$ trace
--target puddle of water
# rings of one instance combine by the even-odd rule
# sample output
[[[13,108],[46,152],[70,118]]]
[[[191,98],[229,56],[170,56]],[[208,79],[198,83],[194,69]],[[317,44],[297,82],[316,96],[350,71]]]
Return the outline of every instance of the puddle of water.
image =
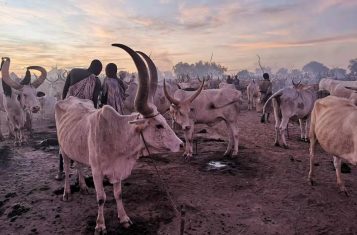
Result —
[[[225,167],[228,165],[226,164],[225,164],[219,161],[210,161],[209,163],[208,161],[208,166],[212,168],[216,168],[219,169],[223,167]]]

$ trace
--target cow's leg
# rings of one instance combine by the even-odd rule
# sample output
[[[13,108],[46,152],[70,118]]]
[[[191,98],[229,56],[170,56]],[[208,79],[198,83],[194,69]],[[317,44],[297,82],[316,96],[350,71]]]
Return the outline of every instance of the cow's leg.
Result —
[[[70,199],[70,194],[71,194],[69,178],[70,172],[70,160],[66,154],[62,153],[64,165],[65,177],[64,192],[63,197],[63,201],[69,201]]]
[[[9,118],[7,118],[8,127],[9,135],[9,139],[15,139],[14,127],[13,126],[11,123]]]
[[[79,184],[81,193],[85,194],[89,194],[88,188],[86,184],[85,179],[83,172],[83,165],[81,163],[77,163],[77,169],[79,180]]]
[[[341,192],[344,192],[348,197],[348,193],[346,189],[343,180],[342,182],[341,173],[341,165],[342,161],[341,158],[334,156],[333,155],[333,160],[336,173],[337,180],[337,184],[339,187]]]
[[[234,145],[234,149],[232,155],[233,157],[238,155],[239,141],[239,132],[238,123],[236,122],[230,124],[232,130]]]
[[[5,140],[1,130],[1,116],[0,118],[0,142],[4,141]]]
[[[283,146],[284,148],[288,148],[287,141],[286,143],[285,133],[287,125],[289,121],[289,117],[283,117],[281,122],[279,130],[280,132],[281,138],[283,142]]]
[[[275,117],[275,138],[274,145],[276,146],[280,146],[279,141],[279,133],[280,135],[279,131],[280,121],[279,117]]]
[[[304,139],[303,126],[302,119],[299,118],[298,121],[299,119],[300,133],[300,140],[303,141],[304,141]]]
[[[184,131],[185,139],[186,143],[185,144],[185,148],[184,157],[192,157],[193,151],[193,136],[194,128],[192,125],[191,128],[186,128]]]
[[[234,142],[234,136],[232,126],[228,121],[225,121],[227,128],[229,136],[228,141],[228,145],[226,150],[224,154],[224,157],[229,156],[231,155]]]
[[[308,128],[311,120],[310,119],[309,117],[307,120],[306,118],[305,125],[305,137],[304,138],[305,142],[309,142],[308,136],[307,132],[308,134]]]
[[[316,138],[315,134],[311,132],[310,139],[310,168],[308,176],[308,181],[309,181],[312,186],[313,184],[313,171],[315,155],[315,152]]]
[[[61,152],[59,152],[59,170],[56,176],[55,177],[56,180],[62,180],[63,178],[63,158]]]
[[[129,227],[132,223],[130,219],[127,215],[124,208],[122,201],[122,193],[121,182],[120,182],[113,184],[114,190],[114,196],[116,200],[117,206],[118,217],[120,222],[125,228]]]
[[[249,95],[249,92],[248,94],[248,110],[251,110],[251,99]]]
[[[100,233],[104,234],[106,233],[106,229],[104,215],[104,204],[106,200],[106,196],[103,185],[103,175],[95,170],[92,169],[92,171],[93,179],[97,196],[98,210],[98,214],[96,223],[95,232],[96,234],[100,234]]]

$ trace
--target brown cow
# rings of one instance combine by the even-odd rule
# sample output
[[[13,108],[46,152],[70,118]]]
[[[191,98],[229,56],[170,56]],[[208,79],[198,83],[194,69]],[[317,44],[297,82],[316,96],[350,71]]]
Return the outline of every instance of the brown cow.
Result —
[[[315,154],[315,146],[317,141],[325,151],[333,156],[337,179],[337,183],[341,191],[347,193],[344,183],[341,178],[341,161],[345,160],[356,166],[357,160],[357,104],[353,103],[348,99],[331,96],[316,101],[311,115],[310,138],[310,169],[308,177],[311,184],[313,184],[313,170]]]

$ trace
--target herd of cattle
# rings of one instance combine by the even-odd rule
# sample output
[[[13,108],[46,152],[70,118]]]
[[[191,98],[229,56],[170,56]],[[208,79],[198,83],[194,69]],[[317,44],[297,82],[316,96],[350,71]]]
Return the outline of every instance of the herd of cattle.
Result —
[[[71,97],[62,100],[43,94],[36,89],[46,80],[47,72],[43,67],[31,66],[27,70],[38,70],[42,74],[32,82],[18,81],[11,79],[9,74],[10,58],[3,58],[1,66],[2,83],[4,92],[0,94],[0,111],[6,113],[9,136],[15,139],[15,145],[19,145],[26,141],[24,133],[25,129],[31,133],[33,113],[38,113],[47,101],[54,109],[58,140],[65,167],[65,183],[63,200],[67,201],[70,197],[69,176],[70,159],[77,162],[80,188],[84,191],[88,190],[81,170],[83,165],[91,166],[97,196],[98,212],[96,232],[106,232],[103,210],[106,197],[103,186],[103,177],[107,177],[114,186],[114,195],[117,203],[119,220],[126,228],[131,222],[124,209],[121,197],[121,181],[130,175],[136,161],[139,157],[166,151],[177,152],[185,144],[184,157],[192,158],[194,125],[200,123],[212,126],[221,121],[225,121],[228,132],[228,144],[224,156],[238,156],[239,128],[240,124],[237,119],[242,108],[243,94],[234,85],[221,82],[216,89],[208,89],[205,81],[195,81],[177,84],[169,80],[159,84],[156,67],[153,61],[143,52],[137,52],[122,44],[112,44],[128,52],[133,60],[138,71],[137,79],[129,83],[126,92],[125,109],[128,115],[120,115],[110,106],[106,105],[99,109],[94,108],[92,101]],[[248,111],[261,105],[264,116],[267,105],[272,105],[275,119],[275,145],[279,146],[279,136],[282,141],[283,147],[288,148],[285,135],[289,119],[295,117],[299,118],[302,139],[306,141],[310,140],[310,164],[309,181],[313,183],[314,150],[317,141],[327,153],[333,155],[338,184],[341,190],[347,193],[341,177],[341,160],[345,160],[353,164],[357,163],[357,81],[340,81],[325,77],[317,84],[304,85],[300,83],[278,90],[262,105],[258,81],[251,80],[244,92],[248,99]],[[184,131],[184,144],[177,136],[164,117],[167,113]],[[0,129],[0,141],[5,140]]]

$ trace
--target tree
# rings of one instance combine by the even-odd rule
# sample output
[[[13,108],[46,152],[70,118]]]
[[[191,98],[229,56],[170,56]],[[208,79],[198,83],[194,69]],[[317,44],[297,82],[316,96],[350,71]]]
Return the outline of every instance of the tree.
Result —
[[[324,65],[323,64],[316,61],[312,61],[303,66],[302,70],[305,72],[315,74],[326,74],[329,70],[329,68]]]
[[[341,79],[346,77],[346,70],[341,68],[334,68],[330,70],[330,72],[332,75],[333,76],[337,78],[337,79]]]
[[[276,73],[276,75],[285,76],[288,74],[288,69],[284,68],[280,68]]]
[[[237,76],[240,78],[248,78],[250,75],[249,71],[245,69],[246,70],[242,70],[237,73]]]
[[[173,68],[174,73],[175,73],[178,78],[188,75],[192,78],[193,77],[198,77],[196,76],[202,77],[206,77],[209,75],[218,76],[222,76],[225,71],[227,71],[227,68],[221,65],[214,62],[210,63],[211,62],[207,62],[199,61],[194,64],[190,64],[181,62],[177,63]]]
[[[350,69],[350,74],[353,75],[357,75],[357,58],[353,59],[352,58],[349,62],[350,64],[348,66],[349,71]]]

